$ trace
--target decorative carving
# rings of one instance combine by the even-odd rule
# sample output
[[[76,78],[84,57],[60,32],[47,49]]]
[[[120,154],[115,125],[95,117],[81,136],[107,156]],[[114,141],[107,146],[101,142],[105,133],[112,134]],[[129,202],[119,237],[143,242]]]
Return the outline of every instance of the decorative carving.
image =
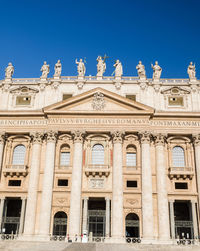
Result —
[[[114,131],[113,133],[112,131],[113,143],[122,143],[123,142],[123,138],[125,133],[122,131]]]
[[[61,73],[62,69],[62,66],[60,61],[59,59],[55,65],[54,70],[55,70],[54,77],[55,78],[60,78]]]
[[[58,133],[55,131],[50,130],[50,131],[47,132],[46,135],[47,142],[56,142]]]
[[[154,87],[155,92],[159,92],[161,86],[158,84],[156,84],[152,87]]]
[[[43,136],[44,138],[44,133],[42,132],[32,132],[31,135],[33,142],[33,144],[42,144]]]
[[[5,132],[0,132],[0,144],[4,144],[5,140],[6,140],[6,136]]]
[[[104,188],[104,179],[90,179],[89,182],[89,187],[92,188],[99,189]]]
[[[154,134],[155,145],[164,145],[166,140],[166,135],[164,135],[160,133],[156,134]]]
[[[3,91],[8,92],[11,86],[10,84],[6,83],[3,85]]]
[[[81,142],[82,143],[83,142],[83,138],[85,133],[84,131],[76,130],[77,131],[72,131],[72,134],[74,142]]]
[[[14,68],[12,64],[13,63],[9,63],[5,70],[5,79],[11,81],[12,80],[12,76],[14,73]]]
[[[122,83],[120,81],[116,81],[115,84],[116,89],[119,90],[121,87]]]
[[[142,61],[139,61],[139,63],[136,67],[136,68],[138,72],[139,79],[144,80],[146,80],[146,74],[144,64],[143,66]]]
[[[104,96],[101,92],[97,92],[96,94],[95,92],[92,102],[92,106],[94,110],[103,110],[105,106],[105,103]]]
[[[45,60],[44,63],[40,70],[42,73],[41,78],[40,76],[41,80],[47,80],[47,77],[50,71],[49,66],[49,64],[48,66]]]
[[[126,202],[131,205],[138,204],[139,200],[137,199],[127,199]]]
[[[115,73],[115,78],[121,78],[121,77],[123,73],[123,68],[121,63],[118,59],[114,62],[116,63],[113,65],[115,67],[115,71],[112,73]]]
[[[161,74],[162,70],[162,68],[158,65],[158,61],[156,61],[154,66],[152,63],[151,66],[153,70],[153,81],[159,81],[160,79]]]
[[[140,88],[143,90],[145,90],[148,86],[146,82],[140,82]]]
[[[193,136],[192,134],[193,140],[193,142],[195,146],[199,146],[200,144],[200,134],[194,134]]]
[[[151,136],[150,132],[145,131],[143,132],[139,132],[139,136],[141,143],[150,143]]]

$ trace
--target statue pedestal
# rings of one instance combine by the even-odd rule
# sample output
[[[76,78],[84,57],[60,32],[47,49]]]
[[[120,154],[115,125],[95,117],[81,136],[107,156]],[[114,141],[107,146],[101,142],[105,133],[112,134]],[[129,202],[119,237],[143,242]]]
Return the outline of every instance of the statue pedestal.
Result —
[[[97,76],[97,80],[102,80],[104,78],[101,76]]]

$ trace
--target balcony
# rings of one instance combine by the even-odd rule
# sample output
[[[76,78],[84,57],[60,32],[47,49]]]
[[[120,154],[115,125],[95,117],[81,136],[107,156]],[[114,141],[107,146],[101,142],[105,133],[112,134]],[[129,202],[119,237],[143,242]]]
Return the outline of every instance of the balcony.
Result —
[[[25,165],[5,165],[7,166],[3,168],[3,173],[5,177],[9,176],[14,177],[12,176],[16,176],[18,177],[23,176],[25,177],[27,175],[28,171],[27,172],[28,167]]]
[[[104,176],[108,177],[108,176],[110,173],[110,169],[109,165],[100,165],[96,164],[96,165],[91,164],[85,167],[85,173],[87,177],[91,175],[94,177],[98,175],[100,177]]]
[[[168,170],[168,175],[170,179],[177,179],[177,180],[181,178],[184,179],[189,179],[191,180],[193,178],[194,174],[193,169],[190,167],[170,167]]]

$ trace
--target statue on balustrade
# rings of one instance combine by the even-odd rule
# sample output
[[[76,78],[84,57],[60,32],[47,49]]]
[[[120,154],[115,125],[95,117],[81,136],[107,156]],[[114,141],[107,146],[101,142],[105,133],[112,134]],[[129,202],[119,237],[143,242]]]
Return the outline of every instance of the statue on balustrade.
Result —
[[[196,80],[196,74],[195,63],[194,66],[192,62],[191,61],[188,67],[187,72],[189,76],[189,80]]]
[[[114,65],[113,65],[115,68],[115,72],[114,70],[115,76],[116,77],[120,77],[120,79],[123,73],[123,68],[121,62],[118,60],[116,60]]]
[[[5,78],[8,79],[12,79],[12,75],[14,74],[14,68],[11,62],[10,62],[6,68],[5,71]]]
[[[62,66],[60,61],[59,59],[55,65],[54,70],[55,70],[54,77],[60,77],[62,69]]]
[[[102,77],[106,69],[106,63],[105,62],[106,56],[103,57],[103,58],[100,56],[98,56],[97,61],[98,62],[97,65],[97,77]]]
[[[161,75],[162,69],[158,64],[158,61],[155,61],[155,63],[154,67],[152,63],[151,66],[153,70],[153,81],[159,81]]]
[[[137,64],[136,68],[138,72],[138,75],[140,79],[146,79],[146,74],[144,64],[143,66],[142,61],[139,61],[138,66]]]
[[[44,61],[44,65],[42,66],[40,71],[42,72],[41,79],[47,79],[47,77],[50,71],[49,65],[47,65],[46,61]]]
[[[83,63],[83,60],[81,58],[80,61],[77,61],[77,58],[75,62],[77,64],[77,68],[78,76],[80,77],[84,77],[85,76],[86,68],[84,63],[85,61]]]

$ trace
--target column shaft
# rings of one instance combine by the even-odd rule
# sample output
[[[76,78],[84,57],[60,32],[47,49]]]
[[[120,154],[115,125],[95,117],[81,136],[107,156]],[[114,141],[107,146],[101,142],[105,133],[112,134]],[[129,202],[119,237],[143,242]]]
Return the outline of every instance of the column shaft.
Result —
[[[109,237],[110,235],[110,199],[108,198],[106,198],[106,237]]]
[[[1,172],[2,168],[3,156],[4,148],[5,134],[4,133],[0,133],[0,173],[3,173]]]
[[[3,214],[4,208],[5,198],[1,198],[0,209],[0,232],[2,232],[2,228]]]
[[[113,190],[112,197],[112,237],[119,239],[123,237],[124,236],[123,219],[123,183],[122,154],[122,133],[116,131],[113,135],[113,175],[113,183],[112,192]]]
[[[141,139],[142,159],[142,214],[143,220],[142,218],[143,228],[143,238],[146,239],[153,239],[154,234],[153,219],[153,208],[152,187],[152,173],[151,169],[150,150],[150,137],[149,133],[146,132],[141,134]]]
[[[197,183],[198,197],[199,207],[200,205],[200,134],[196,135],[193,135],[194,145],[195,153],[195,157],[196,173]]]
[[[22,200],[21,213],[20,220],[19,233],[20,234],[24,233],[23,232],[24,226],[25,210],[26,204],[26,200],[24,197]]]
[[[174,213],[174,201],[170,201],[170,221],[171,225],[170,223],[171,231],[171,238],[174,239],[175,239],[175,228]]]
[[[33,141],[32,154],[30,170],[30,174],[28,191],[27,202],[27,208],[25,216],[24,235],[33,235],[35,230],[36,209],[37,207],[37,195],[39,178],[40,158],[41,152],[42,136],[44,136],[40,133],[37,133],[33,134]]]
[[[83,234],[84,230],[87,230],[87,223],[88,209],[88,198],[84,198],[83,213],[83,220],[82,231]]]
[[[165,160],[164,143],[164,137],[161,135],[157,135],[155,140],[156,146],[156,158],[157,178],[157,189],[158,209],[158,217],[159,235],[159,239],[164,240],[169,240],[170,238],[169,214],[168,205],[168,200],[166,182],[166,164]]]
[[[52,196],[53,183],[54,171],[55,153],[56,133],[51,131],[51,132],[47,133],[47,139],[46,152],[45,165],[43,178],[42,197],[41,201],[40,218],[40,223],[39,234],[44,236],[48,236],[49,235],[50,225],[51,216]]]
[[[77,131],[73,133],[74,137],[74,144],[73,163],[72,178],[71,185],[70,206],[69,227],[69,234],[70,238],[74,239],[76,235],[80,236],[80,228],[81,208],[81,196],[82,176],[82,164],[83,152],[82,133],[78,131]]]
[[[194,238],[198,238],[198,229],[197,222],[196,207],[196,202],[195,201],[191,201],[192,213],[193,227],[194,234]]]

